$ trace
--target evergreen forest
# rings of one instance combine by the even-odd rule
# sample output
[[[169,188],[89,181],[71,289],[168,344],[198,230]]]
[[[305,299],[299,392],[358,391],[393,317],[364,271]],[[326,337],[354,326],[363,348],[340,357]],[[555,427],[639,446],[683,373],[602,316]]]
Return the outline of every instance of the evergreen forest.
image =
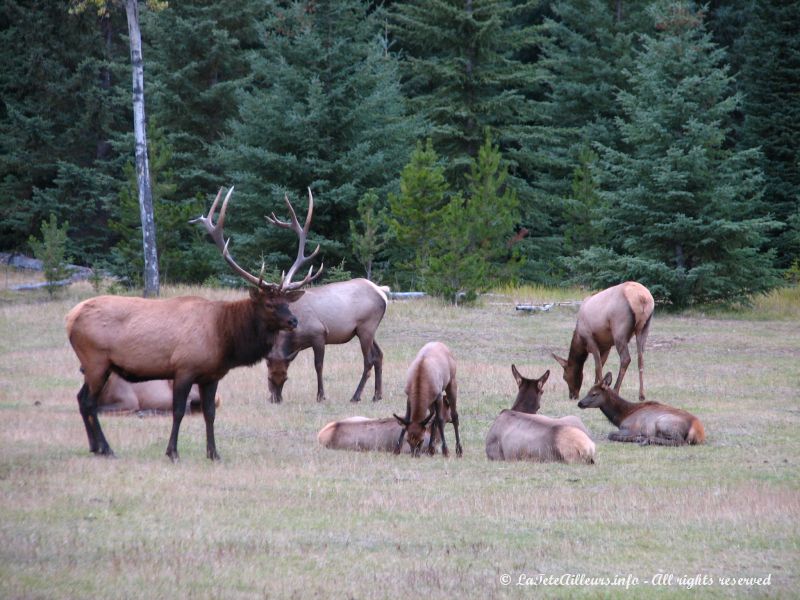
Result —
[[[140,4],[149,161],[160,276],[166,283],[236,284],[218,250],[190,220],[206,212],[219,189],[235,185],[225,229],[236,262],[255,273],[264,262],[273,275],[292,262],[297,247],[290,233],[269,225],[266,214],[286,218],[285,195],[304,216],[310,189],[315,203],[308,247],[320,246],[328,279],[365,276],[398,290],[419,290],[449,298],[467,298],[502,284],[580,285],[596,289],[634,278],[648,287],[660,302],[677,307],[734,302],[798,279],[800,268],[800,3],[775,0],[652,1],[616,0],[173,0]],[[76,264],[105,270],[132,287],[141,286],[143,266],[141,225],[135,168],[130,53],[124,3],[119,0],[5,0],[0,6],[0,90],[0,251],[30,254],[45,223],[66,228],[66,255]]]

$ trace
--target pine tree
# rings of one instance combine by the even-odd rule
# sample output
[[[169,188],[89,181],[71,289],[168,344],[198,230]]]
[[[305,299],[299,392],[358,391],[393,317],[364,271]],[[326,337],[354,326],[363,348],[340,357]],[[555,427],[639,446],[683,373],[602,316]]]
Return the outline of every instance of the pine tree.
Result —
[[[361,0],[274,3],[263,24],[263,46],[251,54],[251,82],[239,96],[240,116],[230,124],[230,134],[217,148],[215,154],[237,191],[231,207],[230,229],[234,239],[232,250],[241,264],[260,265],[263,256],[271,264],[285,262],[295,243],[288,234],[266,224],[264,214],[284,212],[284,193],[293,199],[306,197],[310,187],[316,200],[310,243],[320,243],[326,264],[335,264],[352,257],[349,242],[349,221],[356,216],[357,202],[368,189],[375,189],[380,197],[386,197],[409,155],[418,132],[417,121],[406,114],[395,57],[387,52],[382,11]]]
[[[657,34],[643,36],[643,49],[637,53],[636,68],[631,72],[629,91],[619,95],[624,117],[617,122],[626,149],[617,150],[599,144],[601,197],[608,205],[603,222],[610,246],[594,247],[581,253],[572,263],[582,279],[597,287],[636,278],[662,298],[679,307],[698,302],[736,301],[775,284],[770,254],[759,251],[771,222],[757,217],[763,182],[756,149],[733,151],[726,142],[731,134],[732,114],[739,106],[739,97],[731,93],[732,77],[724,64],[725,52],[714,44],[705,28],[702,12],[696,12],[689,3],[671,0],[656,3],[651,10]]]

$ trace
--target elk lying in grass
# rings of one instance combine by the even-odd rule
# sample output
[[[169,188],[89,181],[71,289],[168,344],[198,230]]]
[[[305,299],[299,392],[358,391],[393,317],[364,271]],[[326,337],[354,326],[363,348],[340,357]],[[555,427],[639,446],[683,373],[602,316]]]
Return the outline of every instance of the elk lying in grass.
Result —
[[[704,428],[700,420],[686,411],[655,402],[635,403],[628,402],[621,398],[615,389],[611,389],[612,375],[609,371],[602,381],[594,385],[578,404],[581,409],[590,408],[599,408],[603,413],[620,430],[609,434],[609,439],[613,441],[675,446],[689,444],[702,444],[705,440]]]
[[[326,448],[341,450],[370,451],[378,451],[391,452],[395,450],[402,427],[394,417],[377,419],[357,416],[329,423],[318,432],[318,442]],[[423,443],[429,442],[429,433],[425,431]],[[410,452],[409,446],[403,446],[402,451]]]
[[[503,410],[491,426],[486,439],[486,455],[491,460],[528,460],[536,462],[559,461],[569,463],[581,462],[593,465],[595,458],[595,446],[580,418],[573,416],[554,418],[536,414],[521,409],[539,408],[543,385],[549,375],[549,370],[539,379],[527,379],[521,376],[513,364],[512,370],[519,389],[516,402],[511,410]]]
[[[317,378],[317,402],[325,399],[322,373],[326,344],[343,344],[349,342],[354,336],[358,336],[363,356],[363,370],[361,379],[351,399],[352,403],[359,401],[370,371],[375,366],[375,390],[373,402],[382,398],[382,364],[383,354],[375,339],[375,332],[383,317],[388,303],[386,293],[367,279],[355,279],[321,286],[306,291],[305,295],[292,306],[292,311],[299,320],[299,326],[292,331],[280,331],[267,360],[270,401],[280,403],[289,365],[301,350],[311,347],[314,353],[314,362]]]
[[[151,413],[160,414],[172,411],[173,393],[173,382],[169,380],[155,380],[132,383],[125,380],[117,374],[112,372],[98,399],[98,412],[119,414],[132,413]],[[195,384],[191,388],[187,398],[187,409],[191,412],[198,412],[202,410],[199,387]],[[220,400],[218,395],[215,400],[215,407],[219,408]]]
[[[405,418],[393,415],[402,428],[394,453],[400,453],[405,435],[413,456],[419,456],[424,439],[426,425],[433,418],[432,432],[437,427],[442,444],[442,455],[449,455],[444,433],[444,426],[448,413],[454,428],[456,443],[456,456],[462,456],[462,450],[459,434],[459,418],[457,412],[457,390],[455,362],[447,346],[440,342],[432,342],[427,344],[420,350],[408,370],[405,388],[407,399],[407,406]],[[429,439],[428,450],[430,454],[434,453],[434,436],[433,432]]]
[[[301,229],[287,197],[292,223],[285,223],[272,216],[269,222],[294,229],[300,239],[297,259],[279,284],[265,282],[242,268],[231,258],[223,233],[225,214],[233,189],[226,194],[216,225],[213,219],[222,191],[217,196],[207,216],[194,219],[205,227],[231,268],[252,285],[248,298],[235,301],[213,301],[197,297],[179,297],[167,299],[151,299],[111,296],[94,297],[79,304],[66,315],[66,327],[70,342],[80,362],[85,381],[77,397],[87,433],[91,453],[113,456],[97,417],[98,397],[112,371],[130,382],[164,379],[174,379],[172,408],[173,425],[166,453],[173,461],[178,459],[177,441],[180,424],[186,410],[186,399],[193,384],[198,384],[206,427],[208,459],[219,460],[214,437],[215,399],[218,382],[231,368],[254,364],[267,356],[278,330],[296,328],[297,320],[288,307],[304,293],[298,288],[318,277],[322,267],[313,275],[313,267],[302,281],[293,283],[292,278],[298,268],[315,256],[319,248],[306,258],[304,248],[313,210],[313,199],[309,190],[309,207],[305,227]]]
[[[584,364],[590,352],[593,356],[595,365],[595,384],[602,378],[602,370],[611,348],[615,346],[620,358],[620,367],[615,388],[618,392],[631,359],[628,347],[631,336],[636,335],[639,376],[639,400],[645,400],[643,377],[644,365],[643,355],[654,308],[654,300],[648,289],[637,282],[629,281],[602,291],[587,298],[581,304],[567,359],[552,355],[563,368],[563,376],[568,385],[570,399],[577,399],[582,385]]]

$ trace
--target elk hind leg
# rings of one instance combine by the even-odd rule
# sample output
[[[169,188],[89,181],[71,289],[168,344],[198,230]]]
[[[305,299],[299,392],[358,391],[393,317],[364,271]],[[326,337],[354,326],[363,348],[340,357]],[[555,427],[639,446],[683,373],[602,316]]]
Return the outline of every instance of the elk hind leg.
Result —
[[[382,369],[383,353],[375,340],[373,340],[370,354],[370,358],[375,374],[375,391],[372,401],[378,401],[382,399]]]
[[[640,333],[636,333],[637,357],[639,376],[639,401],[645,401],[645,395],[643,378],[644,368],[644,351],[649,331],[652,315],[646,322]]]
[[[459,417],[457,411],[457,383],[453,380],[446,388],[446,400],[450,414],[451,420],[453,425],[456,442],[456,456],[460,458],[463,454],[463,451],[460,440],[459,427]],[[442,436],[444,439],[443,430],[442,432]]]
[[[110,374],[107,369],[98,375],[86,372],[85,381],[77,396],[80,412],[83,419],[88,438],[91,453],[107,456],[113,456],[114,454],[104,435],[98,419],[98,398]],[[94,386],[95,391],[91,391]]]

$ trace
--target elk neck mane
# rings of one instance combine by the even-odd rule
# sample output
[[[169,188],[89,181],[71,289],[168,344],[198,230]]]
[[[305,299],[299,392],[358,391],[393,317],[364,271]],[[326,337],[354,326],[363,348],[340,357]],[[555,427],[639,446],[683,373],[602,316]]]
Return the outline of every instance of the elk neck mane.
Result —
[[[575,364],[578,371],[582,369],[588,356],[588,350],[585,342],[576,328],[573,333],[573,335],[569,350],[568,359],[568,364]]]
[[[249,298],[239,300],[224,302],[219,319],[221,346],[224,350],[225,359],[229,368],[236,366],[251,366],[264,358],[272,346],[276,333],[270,330],[264,321],[258,317],[256,302]]]

